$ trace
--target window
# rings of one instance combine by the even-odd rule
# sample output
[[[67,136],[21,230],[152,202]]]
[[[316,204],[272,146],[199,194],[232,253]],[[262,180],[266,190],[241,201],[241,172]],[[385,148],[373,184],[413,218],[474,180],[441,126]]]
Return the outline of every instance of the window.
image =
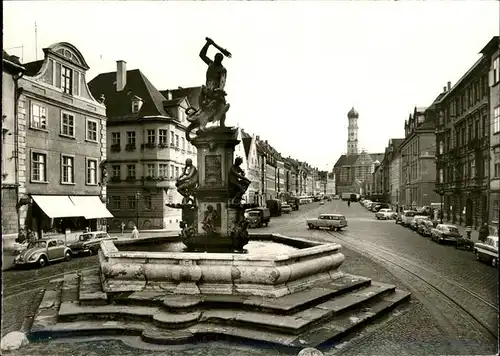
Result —
[[[185,138],[182,138],[182,149],[185,150]]]
[[[112,176],[115,177],[120,178],[121,176],[121,166],[119,165],[112,165]]]
[[[134,196],[128,196],[127,199],[127,208],[130,209],[136,209],[136,197]]]
[[[494,178],[500,178],[500,153],[495,153],[494,158]]]
[[[179,135],[176,134],[175,136],[176,148],[179,148]]]
[[[87,173],[86,184],[91,185],[96,185],[97,183],[97,160],[92,159],[88,159],[87,161],[87,165],[86,169]]]
[[[61,87],[64,93],[71,94],[72,94],[72,71],[69,67],[62,66],[61,71]]]
[[[442,154],[444,153],[444,143],[445,142],[441,141],[439,143],[439,152],[437,153]]]
[[[120,146],[121,137],[120,132],[112,132],[111,137],[112,145],[116,145]]]
[[[495,134],[500,132],[500,106],[496,106],[498,107],[494,108],[494,116],[493,123],[494,131],[493,133]]]
[[[498,84],[496,83],[500,82],[500,57],[497,57],[493,62],[493,85]]]
[[[67,136],[74,137],[74,116],[71,114],[62,112],[61,125],[61,134]]]
[[[145,209],[151,210],[152,208],[152,203],[151,196],[144,196],[144,201]]]
[[[175,167],[175,177],[178,178],[179,176],[179,167]]]
[[[61,177],[61,183],[65,183],[70,184],[74,183],[74,157],[68,156],[62,156],[61,165],[62,172]]]
[[[147,143],[149,144],[153,144],[155,143],[156,133],[154,129],[148,129],[147,132]]]
[[[159,129],[159,144],[167,145],[167,141],[168,131],[164,129]]]
[[[131,164],[127,165],[127,179],[135,179],[136,175],[135,164]]]
[[[470,163],[470,177],[473,178],[476,176],[475,162],[474,158]]]
[[[37,105],[39,104],[32,103],[31,106],[31,127],[33,128],[46,129],[47,127],[46,108],[43,106]]]
[[[136,142],[136,138],[135,131],[128,131],[127,134],[127,144],[133,146],[135,146]]]
[[[33,152],[32,155],[32,163],[31,180],[35,182],[45,182],[46,180],[46,154]]]
[[[171,165],[171,176],[170,176],[172,180],[175,176],[174,171],[175,168],[174,165]]]
[[[147,164],[147,172],[149,177],[155,177],[155,165],[153,164]]]
[[[174,138],[175,135],[173,131],[171,131],[171,142],[170,140],[171,144],[172,145],[173,145],[175,141]]]
[[[112,209],[120,209],[121,207],[121,201],[120,196],[112,196],[111,199],[111,205]]]
[[[439,172],[439,183],[443,183],[444,181],[444,174],[443,169],[440,169]]]
[[[166,164],[159,164],[159,172],[158,176],[161,177],[168,177],[168,165]]]
[[[98,140],[98,135],[97,137],[98,129],[98,125],[97,121],[89,119],[87,119],[87,126],[86,139],[90,141],[97,142]]]
[[[140,101],[136,100],[135,99],[132,103],[132,111],[133,113],[137,113],[140,109]]]

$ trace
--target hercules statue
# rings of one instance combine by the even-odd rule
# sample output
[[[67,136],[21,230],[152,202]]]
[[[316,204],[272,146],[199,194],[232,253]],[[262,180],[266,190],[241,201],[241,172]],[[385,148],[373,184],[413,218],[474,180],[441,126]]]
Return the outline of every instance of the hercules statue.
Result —
[[[187,158],[185,163],[185,167],[183,172],[181,176],[177,179],[176,186],[178,193],[183,196],[182,204],[188,204],[190,203],[194,204],[194,197],[196,190],[198,186],[198,172],[196,168],[193,164],[191,158]]]
[[[208,66],[206,74],[206,83],[202,86],[200,96],[198,102],[199,109],[197,110],[192,107],[186,109],[187,118],[191,123],[186,131],[186,140],[192,141],[190,134],[194,129],[199,128],[202,132],[208,123],[220,121],[220,126],[225,128],[225,115],[230,106],[225,99],[226,94],[224,90],[227,75],[227,71],[222,64],[224,56],[231,58],[231,53],[218,45],[211,39],[207,37],[206,43],[200,52],[200,57]],[[207,51],[211,44],[221,52],[216,54],[213,61],[207,57]]]

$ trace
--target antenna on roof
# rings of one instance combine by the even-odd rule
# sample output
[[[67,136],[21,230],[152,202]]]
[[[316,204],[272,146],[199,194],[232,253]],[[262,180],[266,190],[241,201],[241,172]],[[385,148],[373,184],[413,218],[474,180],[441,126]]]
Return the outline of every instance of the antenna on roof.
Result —
[[[37,38],[37,25],[35,21],[35,52],[36,60],[38,59],[37,55],[38,53]]]

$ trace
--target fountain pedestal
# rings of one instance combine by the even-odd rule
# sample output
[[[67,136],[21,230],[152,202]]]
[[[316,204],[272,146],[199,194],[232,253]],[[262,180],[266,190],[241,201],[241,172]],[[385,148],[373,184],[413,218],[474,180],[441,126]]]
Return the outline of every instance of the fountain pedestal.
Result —
[[[198,155],[197,159],[198,173],[198,188],[196,193],[197,207],[197,220],[194,227],[194,233],[183,241],[190,251],[219,252],[230,252],[242,250],[243,246],[247,244],[248,238],[244,224],[244,212],[247,206],[239,204],[231,204],[231,190],[228,178],[231,167],[234,161],[234,148],[239,142],[237,138],[237,129],[229,127],[214,127],[198,133],[197,137],[192,140],[192,144],[197,147]]]

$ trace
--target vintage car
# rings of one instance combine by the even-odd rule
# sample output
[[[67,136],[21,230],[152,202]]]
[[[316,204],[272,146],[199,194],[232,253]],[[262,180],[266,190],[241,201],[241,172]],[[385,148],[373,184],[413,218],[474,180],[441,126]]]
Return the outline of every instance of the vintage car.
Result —
[[[403,218],[405,213],[409,212],[409,210],[403,210],[403,211],[397,214],[395,221],[396,224],[402,224]]]
[[[415,215],[413,219],[410,224],[410,228],[415,231],[418,231],[418,227],[423,220],[428,219],[428,217],[426,216],[419,215]]]
[[[70,243],[68,245],[74,255],[78,255],[83,253],[87,253],[91,255],[96,254],[100,248],[101,241],[110,240],[116,240],[116,237],[110,237],[108,233],[103,231],[94,231],[90,232],[82,233],[77,239],[77,240]]]
[[[347,227],[347,221],[344,215],[338,214],[322,214],[318,217],[313,219],[307,219],[306,224],[309,229],[313,229],[328,228],[331,230],[335,230],[339,231],[343,228]]]
[[[281,207],[281,211],[284,213],[288,213],[292,212],[293,209],[292,208],[288,203],[283,203]]]
[[[431,236],[431,231],[434,227],[434,224],[432,220],[428,217],[424,219],[422,219],[420,220],[417,226],[417,231],[420,235],[428,237],[429,236]]]
[[[494,267],[496,267],[498,262],[498,236],[488,236],[484,242],[479,242],[474,244],[474,252],[476,255],[477,260],[486,262],[490,263]]]
[[[417,212],[410,210],[404,213],[401,224],[406,227],[410,226],[411,223]]]
[[[385,203],[376,203],[371,206],[370,210],[374,212],[378,212],[381,209],[388,209],[389,207],[389,205]]]
[[[299,199],[297,198],[289,198],[287,201],[288,205],[290,205],[294,211],[299,210]]]
[[[268,226],[269,222],[270,222],[271,216],[269,209],[261,207],[262,208],[257,208],[247,209],[244,214],[245,217],[249,224],[249,227],[262,227],[262,225]]]
[[[376,211],[375,216],[377,220],[384,220],[393,219],[395,218],[397,214],[392,210],[388,208],[382,208],[384,209],[380,209],[377,213]]]
[[[434,241],[439,243],[444,242],[449,242],[456,243],[459,238],[460,240],[461,235],[457,227],[453,225],[447,224],[439,224],[431,230],[431,239]]]
[[[50,262],[65,260],[70,261],[73,253],[70,248],[66,246],[64,240],[48,238],[46,239],[42,239],[30,242],[27,246],[25,250],[21,251],[15,258],[14,262],[16,266],[35,265],[39,267],[44,267]]]

